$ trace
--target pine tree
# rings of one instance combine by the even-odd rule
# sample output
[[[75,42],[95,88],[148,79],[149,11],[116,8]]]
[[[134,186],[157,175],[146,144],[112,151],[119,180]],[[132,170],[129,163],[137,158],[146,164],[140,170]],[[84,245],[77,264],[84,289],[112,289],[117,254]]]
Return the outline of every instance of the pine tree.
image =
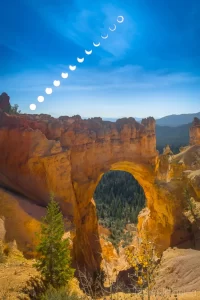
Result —
[[[41,232],[39,236],[40,241],[36,249],[39,255],[37,260],[35,266],[44,278],[47,284],[52,285],[55,289],[64,286],[73,276],[75,270],[70,267],[71,261],[69,246],[69,239],[63,239],[64,231],[65,233],[64,226],[63,216],[59,208],[58,203],[54,199],[53,195],[51,193],[50,201],[47,207],[47,215],[43,218],[41,226]]]

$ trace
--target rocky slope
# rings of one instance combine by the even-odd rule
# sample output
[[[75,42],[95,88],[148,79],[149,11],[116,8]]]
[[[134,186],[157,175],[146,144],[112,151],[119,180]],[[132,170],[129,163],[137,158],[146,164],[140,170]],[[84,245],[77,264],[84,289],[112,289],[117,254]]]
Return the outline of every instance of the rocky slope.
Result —
[[[177,163],[176,159],[166,154],[159,158],[156,149],[155,120],[151,118],[145,119],[139,124],[133,118],[117,120],[116,123],[104,122],[99,118],[83,120],[78,116],[72,117],[62,117],[55,119],[47,115],[28,115],[10,116],[0,111],[0,183],[2,187],[28,198],[31,203],[40,207],[45,207],[49,200],[49,192],[52,191],[59,202],[64,215],[73,225],[75,229],[71,231],[74,249],[74,257],[79,266],[86,265],[91,271],[99,267],[101,260],[101,248],[95,204],[92,198],[95,189],[102,175],[109,170],[122,170],[130,172],[138,181],[143,188],[147,199],[147,208],[140,214],[138,228],[141,235],[148,231],[149,238],[154,240],[159,246],[160,251],[186,237],[188,233],[183,230],[175,234],[183,221],[182,210],[182,192],[183,186],[179,178],[189,179],[184,172],[188,170],[197,171],[199,167]],[[15,224],[20,223],[25,225],[18,227],[18,233],[15,238],[20,249],[26,253],[25,239],[29,240],[30,248],[34,248],[35,225],[29,226],[25,219],[29,217],[33,225],[37,223],[38,216],[26,216],[24,207],[17,199],[16,204],[23,211],[19,215],[15,213]],[[0,214],[5,217],[6,231],[6,239],[14,238],[13,227],[8,221],[12,214],[10,209],[0,208]],[[191,134],[192,143],[191,152],[195,150],[199,159],[196,143],[198,144],[198,133],[194,139],[195,133]],[[191,185],[192,192],[196,198],[199,190]],[[28,235],[24,236],[26,229],[28,227]],[[195,128],[190,132],[197,132]],[[194,127],[198,127],[195,122]]]
[[[168,287],[172,289],[174,293],[179,293],[194,292],[199,290],[200,280],[200,252],[193,249],[181,249],[173,248],[175,249],[168,248],[163,254],[163,255],[156,279],[156,283],[155,288],[157,291],[162,291]]]

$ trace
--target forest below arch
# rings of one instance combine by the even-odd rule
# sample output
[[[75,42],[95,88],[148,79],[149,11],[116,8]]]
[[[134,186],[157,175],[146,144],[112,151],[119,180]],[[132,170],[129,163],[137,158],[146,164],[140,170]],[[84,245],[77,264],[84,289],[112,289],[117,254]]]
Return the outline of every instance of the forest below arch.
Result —
[[[98,219],[100,224],[104,227],[109,229],[111,233],[109,240],[117,247],[119,243],[123,238],[124,242],[124,246],[130,242],[132,236],[129,232],[125,232],[126,225],[131,223],[132,224],[137,224],[137,220],[139,212],[145,207],[145,195],[143,189],[131,174],[123,171],[110,171],[104,174],[95,191],[94,195],[94,199],[96,203]]]

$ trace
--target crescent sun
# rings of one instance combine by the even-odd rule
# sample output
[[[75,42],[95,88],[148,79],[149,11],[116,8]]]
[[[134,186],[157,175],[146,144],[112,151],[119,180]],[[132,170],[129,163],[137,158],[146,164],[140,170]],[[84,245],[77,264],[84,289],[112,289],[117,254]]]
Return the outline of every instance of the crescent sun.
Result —
[[[88,55],[92,54],[92,50],[89,51],[85,50],[85,53]]]
[[[61,77],[65,79],[68,78],[68,73],[64,73],[64,71],[61,75]]]
[[[114,23],[114,28],[113,29],[109,27],[110,32],[111,31],[115,31],[116,29],[116,25]]]
[[[76,70],[76,64],[75,66],[69,65],[69,69],[72,71]]]
[[[60,81],[58,80],[54,80],[53,84],[55,87],[59,87],[60,85]]]
[[[48,95],[52,94],[52,88],[46,88],[45,91],[47,95],[48,93]]]
[[[120,23],[122,23],[124,21],[124,17],[122,16],[118,16],[117,18],[117,22]]]
[[[97,44],[96,45],[93,41],[93,46],[95,47],[99,47],[100,46],[100,42]]]
[[[101,35],[102,40],[103,39],[107,39],[108,37],[108,33],[106,36],[103,36]]]
[[[81,58],[77,57],[77,61],[80,63],[84,62],[84,58]]]

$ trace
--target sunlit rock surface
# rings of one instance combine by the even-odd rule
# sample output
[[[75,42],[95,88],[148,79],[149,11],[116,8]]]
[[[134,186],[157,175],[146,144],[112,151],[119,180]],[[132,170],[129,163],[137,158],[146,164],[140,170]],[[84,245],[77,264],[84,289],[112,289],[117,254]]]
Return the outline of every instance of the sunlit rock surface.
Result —
[[[135,177],[143,188],[147,199],[147,209],[140,214],[138,228],[141,235],[148,233],[149,238],[154,240],[161,251],[173,243],[178,243],[181,236],[186,237],[185,231],[175,235],[182,221],[182,192],[183,186],[180,179],[189,180],[184,171],[192,168],[186,159],[183,163],[179,164],[176,156],[167,155],[163,166],[156,150],[155,122],[153,118],[144,119],[140,124],[132,118],[118,120],[114,123],[97,118],[82,120],[80,116],[68,117],[62,117],[55,119],[48,115],[28,115],[10,116],[0,111],[0,185],[5,188],[21,194],[34,204],[40,207],[45,207],[49,200],[49,193],[53,192],[56,200],[60,203],[63,215],[74,224],[75,229],[72,233],[74,259],[80,267],[84,265],[92,271],[99,267],[101,262],[101,249],[95,203],[92,198],[96,187],[103,174],[109,170],[121,170],[129,172]],[[23,225],[17,226],[18,233],[15,237],[15,230],[12,224],[7,223],[7,238],[16,240],[19,248],[26,252],[26,248]],[[29,226],[28,236],[30,244],[34,245],[34,238],[37,225]],[[27,217],[23,213],[15,214],[14,222],[22,224]],[[191,186],[195,197],[199,194],[198,184],[191,181]],[[0,215],[5,215],[5,223],[9,216],[5,210],[0,207]],[[37,218],[29,216],[33,220],[34,224],[38,224]],[[23,206],[20,206],[20,211],[24,210]]]

